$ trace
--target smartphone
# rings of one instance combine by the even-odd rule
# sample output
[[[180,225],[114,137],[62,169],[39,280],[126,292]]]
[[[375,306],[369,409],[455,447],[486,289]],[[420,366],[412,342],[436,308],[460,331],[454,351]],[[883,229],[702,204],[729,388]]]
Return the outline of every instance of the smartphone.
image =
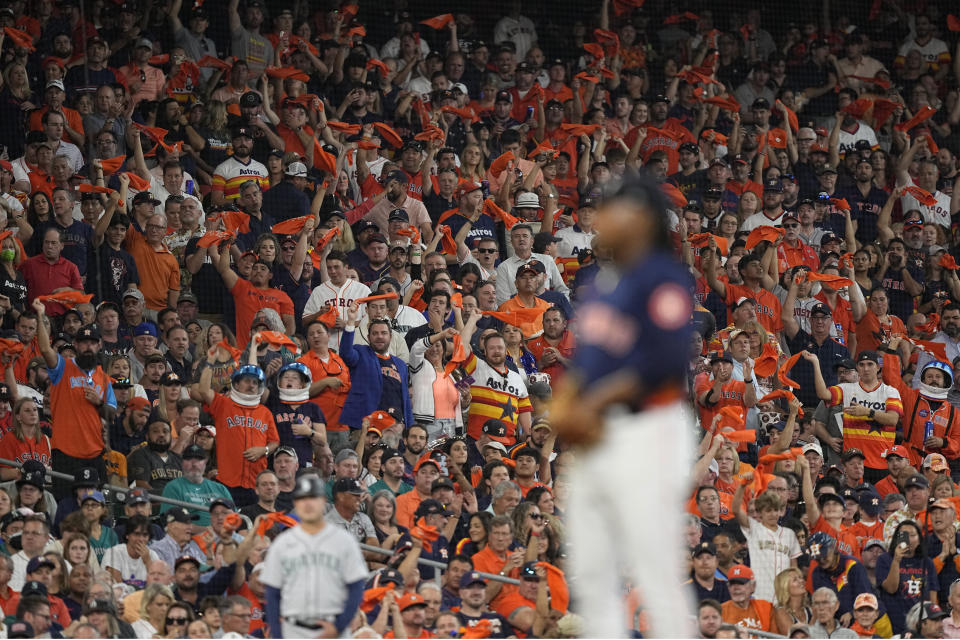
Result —
[[[490,184],[488,180],[481,180],[481,188],[483,197],[486,201],[490,196]]]
[[[534,107],[530,105],[527,109],[526,115],[526,119],[530,119],[533,115],[534,111]]]

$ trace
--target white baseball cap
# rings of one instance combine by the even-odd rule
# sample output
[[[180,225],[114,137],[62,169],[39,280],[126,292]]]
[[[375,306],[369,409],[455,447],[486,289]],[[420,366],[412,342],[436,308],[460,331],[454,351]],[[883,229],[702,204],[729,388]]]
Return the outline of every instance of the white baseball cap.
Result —
[[[307,177],[307,171],[306,166],[301,162],[297,161],[291,163],[286,170],[286,175],[296,177]]]
[[[819,442],[813,442],[807,444],[802,447],[802,453],[806,453],[809,451],[813,451],[817,453],[822,459],[823,455],[823,452]]]

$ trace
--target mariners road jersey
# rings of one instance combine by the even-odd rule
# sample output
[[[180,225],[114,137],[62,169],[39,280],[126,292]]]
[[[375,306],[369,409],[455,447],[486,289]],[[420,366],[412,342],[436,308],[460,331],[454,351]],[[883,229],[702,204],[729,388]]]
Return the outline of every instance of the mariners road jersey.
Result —
[[[226,199],[231,200],[239,197],[239,188],[242,183],[251,179],[257,182],[262,190],[267,190],[269,186],[268,169],[261,163],[251,158],[246,165],[232,156],[216,167],[212,183],[212,190],[223,192]]]
[[[236,403],[227,395],[215,394],[214,400],[208,407],[215,419],[217,452],[218,481],[229,487],[243,487],[253,489],[256,485],[256,476],[267,467],[267,460],[264,456],[253,463],[243,458],[243,452],[250,447],[263,447],[269,442],[279,442],[279,436],[277,432],[272,413],[264,406],[248,407]]]
[[[467,374],[473,377],[474,382],[471,386],[472,399],[469,411],[468,434],[475,439],[481,438],[483,424],[489,419],[494,418],[502,421],[507,426],[507,438],[493,438],[505,444],[511,444],[515,441],[517,421],[520,413],[533,412],[524,381],[520,374],[504,365],[506,373],[502,373],[484,360],[472,353],[464,367]]]
[[[108,377],[99,366],[90,373],[85,372],[76,365],[73,359],[67,360],[58,355],[57,365],[52,369],[48,369],[51,387],[51,413],[54,425],[60,425],[54,428],[51,446],[69,456],[86,459],[100,456],[104,449],[101,420],[97,408],[84,398],[84,387],[91,387],[106,405],[116,408],[116,401]]]
[[[261,583],[281,590],[281,617],[310,620],[317,617],[339,615],[346,605],[347,585],[366,579],[368,571],[357,541],[341,528],[328,525],[312,536],[298,526],[281,533],[267,550],[264,568],[260,575]]]
[[[895,444],[896,425],[882,425],[866,416],[852,416],[844,412],[842,416],[842,426],[844,450],[855,448],[859,449],[865,454],[865,466],[874,469],[886,469],[886,463],[881,455],[884,450]],[[880,383],[871,390],[864,389],[860,383],[843,383],[829,388],[830,396],[830,406],[843,406],[860,405],[878,411],[893,411],[903,417],[903,408],[899,392],[893,387]]]

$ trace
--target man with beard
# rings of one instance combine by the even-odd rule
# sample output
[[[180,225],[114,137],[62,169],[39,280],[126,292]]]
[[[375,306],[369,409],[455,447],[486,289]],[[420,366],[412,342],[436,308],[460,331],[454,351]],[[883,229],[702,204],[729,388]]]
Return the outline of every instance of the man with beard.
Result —
[[[862,244],[871,244],[877,239],[878,231],[877,223],[880,212],[887,200],[887,193],[873,184],[874,173],[873,166],[869,159],[861,157],[856,163],[854,171],[855,184],[839,190],[838,197],[845,198],[850,205],[853,217],[856,223],[856,239]]]
[[[778,226],[782,224],[785,211],[782,206],[783,196],[783,187],[780,180],[775,179],[765,181],[762,202],[762,210],[748,217],[741,225],[741,231],[751,231],[760,226]]]
[[[403,454],[394,449],[386,449],[381,458],[381,478],[367,489],[372,496],[381,490],[387,490],[397,497],[413,489],[412,485],[404,481],[405,464],[406,460]]]
[[[423,202],[410,196],[408,190],[409,178],[407,173],[403,170],[393,170],[385,176],[385,183],[386,197],[369,210],[363,219],[371,221],[375,223],[384,237],[389,233],[389,214],[396,209],[404,209],[407,213],[409,222],[420,231],[423,242],[429,243],[433,236],[432,222]],[[357,220],[348,220],[352,223]]]
[[[222,484],[204,477],[207,464],[208,452],[197,444],[191,444],[181,453],[182,476],[167,483],[164,487],[162,492],[163,496],[196,505],[209,505],[215,499],[230,499],[229,490]],[[197,525],[203,527],[209,526],[210,521],[210,515],[208,511],[200,510]],[[171,508],[169,504],[162,504],[161,514]]]
[[[76,358],[66,359],[52,349],[47,326],[44,321],[45,309],[43,302],[33,300],[33,307],[38,317],[37,341],[40,351],[47,365],[50,383],[51,409],[53,432],[51,443],[53,463],[61,473],[73,475],[85,467],[94,467],[102,478],[106,473],[102,452],[109,447],[109,438],[104,424],[110,424],[116,410],[116,403],[109,377],[99,365],[100,336],[96,329],[88,326],[80,329],[75,338]],[[70,483],[55,477],[53,491],[58,500],[70,495]]]
[[[296,478],[299,467],[299,461],[294,450],[284,447],[279,447],[273,459],[273,469],[278,481],[279,491],[275,501],[275,506],[278,511],[286,512],[293,508],[292,493],[296,485]]]
[[[231,46],[232,54],[238,58],[246,61],[249,66],[248,78],[258,78],[263,73],[265,68],[274,62],[274,48],[269,39],[261,33],[265,17],[265,6],[262,1],[256,0],[245,3],[245,20],[241,21],[238,11],[239,0],[230,0],[227,10],[231,37]]]
[[[352,385],[341,415],[340,422],[355,430],[351,435],[355,441],[354,433],[359,433],[362,418],[378,410],[385,411],[398,421],[408,426],[414,423],[410,398],[407,392],[409,376],[407,364],[397,357],[389,354],[391,331],[389,322],[384,319],[370,321],[367,328],[369,345],[354,345],[355,331],[359,314],[357,303],[352,303],[349,308],[341,342],[340,354],[350,370],[351,379],[357,383]]]
[[[162,491],[168,482],[182,476],[182,461],[179,455],[170,451],[171,437],[171,427],[169,423],[159,418],[148,425],[146,443],[135,449],[127,456],[128,477],[136,481],[136,486],[145,488],[152,491]]]
[[[253,131],[251,127],[245,126],[237,126],[232,131],[231,139],[233,154],[214,169],[211,197],[212,205],[221,205],[230,200],[236,200],[239,196],[239,186],[248,180],[255,180],[263,190],[269,187],[268,171],[263,164],[253,159],[251,155],[253,147]]]
[[[113,450],[125,455],[129,454],[136,446],[145,441],[146,437],[145,428],[152,409],[150,402],[143,397],[133,397],[126,403],[123,413],[113,421],[109,436],[110,443]],[[118,383],[114,383],[115,388]]]
[[[512,632],[512,628],[506,618],[490,610],[487,604],[486,590],[487,586],[487,579],[479,572],[469,571],[462,576],[459,584],[460,606],[457,616],[464,627],[469,628],[476,625],[482,620],[489,620],[491,633],[488,637],[497,638],[506,637]]]
[[[641,144],[640,153],[645,163],[649,161],[651,154],[658,150],[664,151],[667,155],[668,166],[667,173],[672,174],[677,172],[679,156],[678,149],[684,143],[696,143],[695,139],[689,130],[685,128],[677,118],[668,117],[670,103],[667,98],[662,95],[657,95],[650,106],[650,120],[648,124],[648,132],[650,127],[660,130],[664,134],[656,135],[648,135]]]
[[[955,362],[960,355],[960,305],[949,303],[942,308],[940,319],[940,330],[931,338],[932,342],[944,344],[948,362]],[[925,365],[934,359],[925,351],[920,351],[917,362],[917,370],[922,370]]]
[[[420,425],[410,425],[404,433],[404,451],[402,455],[404,460],[404,480],[410,483],[413,483],[413,469],[423,454],[427,444],[428,434],[426,428]]]
[[[568,319],[561,307],[550,307],[542,316],[543,334],[539,337],[529,342],[527,347],[536,358],[539,371],[550,375],[550,385],[556,384],[570,363],[576,347],[576,340],[572,332],[567,329]]]

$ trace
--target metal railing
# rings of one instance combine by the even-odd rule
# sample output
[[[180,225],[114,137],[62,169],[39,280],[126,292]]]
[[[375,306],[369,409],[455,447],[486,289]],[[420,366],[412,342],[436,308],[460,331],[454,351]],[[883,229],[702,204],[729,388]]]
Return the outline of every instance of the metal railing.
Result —
[[[210,509],[208,505],[199,505],[147,492],[153,502],[163,503],[194,510],[209,512]],[[118,495],[118,499],[125,501],[127,492],[128,493],[132,490],[128,487],[124,487],[107,484],[102,484],[101,489],[106,489]],[[45,474],[52,478],[74,481],[74,476],[60,472],[48,469]],[[0,465],[14,467],[19,469],[23,466],[20,462],[4,458],[0,458]]]
[[[774,633],[750,628],[737,624],[739,625],[735,625],[738,630],[745,633],[749,636],[754,636],[764,638],[782,639],[790,637],[783,635]]]
[[[520,585],[520,580],[496,574],[492,574],[481,572],[475,572],[487,579],[507,584]],[[383,555],[393,555],[394,551],[384,549],[379,547],[361,543],[360,546],[362,550]],[[449,567],[444,563],[428,559],[418,558],[418,563],[423,565],[445,570]]]

